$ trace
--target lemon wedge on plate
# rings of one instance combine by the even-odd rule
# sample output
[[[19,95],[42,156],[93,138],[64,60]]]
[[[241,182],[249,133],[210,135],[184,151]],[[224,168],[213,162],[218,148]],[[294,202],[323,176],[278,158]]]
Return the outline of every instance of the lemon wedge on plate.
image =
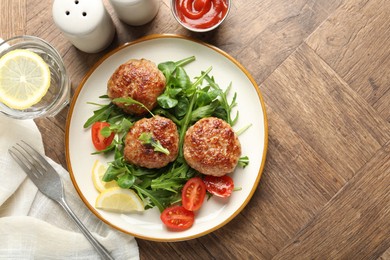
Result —
[[[26,109],[38,103],[47,92],[50,86],[50,82],[51,78],[50,74],[50,70],[46,62],[37,54],[31,51],[23,49],[18,49],[11,51],[0,58],[0,101],[11,108],[21,110]]]
[[[129,189],[123,189],[119,187],[116,187],[107,189],[100,193],[96,200],[95,207],[99,209],[103,209],[103,210],[121,213],[128,213],[136,211],[144,211],[144,205],[142,201],[138,195],[133,190]]]
[[[95,188],[100,192],[113,187],[118,187],[118,185],[116,181],[104,182],[102,179],[107,169],[107,166],[99,161],[100,160],[95,160],[95,161],[92,168],[92,180]]]

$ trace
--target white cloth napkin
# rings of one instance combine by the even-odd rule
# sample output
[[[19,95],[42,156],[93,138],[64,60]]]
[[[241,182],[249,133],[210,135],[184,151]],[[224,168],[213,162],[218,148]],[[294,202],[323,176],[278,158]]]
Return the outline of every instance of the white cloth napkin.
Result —
[[[76,225],[58,204],[41,194],[19,166],[8,153],[8,148],[21,140],[26,141],[43,154],[44,150],[41,136],[38,129],[33,120],[15,120],[0,114],[0,225],[0,259],[99,259],[99,256],[83,235],[79,231]],[[68,172],[48,157],[49,161],[59,173],[63,182],[68,204],[79,218],[92,233],[111,253],[115,259],[139,259],[138,245],[133,237],[116,230],[105,224],[89,211],[77,194],[70,180]]]

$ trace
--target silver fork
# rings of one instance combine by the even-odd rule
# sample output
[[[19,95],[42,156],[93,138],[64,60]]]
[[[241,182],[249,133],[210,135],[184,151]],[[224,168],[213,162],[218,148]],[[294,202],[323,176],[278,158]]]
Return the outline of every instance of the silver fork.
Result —
[[[77,225],[81,231],[103,259],[114,259],[105,247],[99,243],[77,217],[68,205],[65,199],[62,181],[61,180],[58,174],[52,166],[48,163],[46,159],[27,143],[23,141],[20,145],[19,142],[8,150],[10,154],[26,173],[28,176],[43,194],[60,204]]]

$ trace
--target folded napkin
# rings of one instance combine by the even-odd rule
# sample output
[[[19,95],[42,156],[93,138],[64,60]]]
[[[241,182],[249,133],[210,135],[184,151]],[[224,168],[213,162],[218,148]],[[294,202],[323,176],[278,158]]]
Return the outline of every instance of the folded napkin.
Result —
[[[0,259],[99,259],[99,256],[87,240],[79,231],[76,225],[58,204],[41,194],[19,166],[8,153],[8,148],[21,140],[25,141],[44,154],[42,139],[38,129],[33,120],[15,120],[0,114],[0,181]],[[115,259],[139,259],[138,246],[134,237],[115,230],[104,223],[88,210],[77,194],[70,180],[69,173],[63,168],[49,158],[47,158],[60,175],[63,182],[67,202],[77,216],[92,233],[111,253]]]

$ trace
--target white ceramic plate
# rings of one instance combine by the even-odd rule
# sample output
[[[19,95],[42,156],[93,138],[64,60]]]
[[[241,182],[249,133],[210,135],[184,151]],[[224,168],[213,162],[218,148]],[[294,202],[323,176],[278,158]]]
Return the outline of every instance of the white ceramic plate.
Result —
[[[84,202],[95,215],[105,222],[117,229],[140,238],[157,241],[176,241],[192,239],[206,234],[220,228],[236,216],[247,204],[257,188],[265,162],[267,143],[267,122],[264,104],[257,85],[248,72],[235,60],[226,53],[213,46],[176,35],[152,35],[124,45],[111,52],[101,59],[87,74],[77,89],[70,106],[66,129],[66,154],[69,172],[75,188]],[[90,129],[83,129],[83,125],[97,107],[86,102],[103,102],[97,97],[106,93],[106,84],[110,76],[119,65],[132,58],[145,58],[151,60],[157,64],[166,61],[176,61],[194,55],[196,56],[196,61],[184,67],[192,79],[211,66],[213,68],[210,74],[215,77],[217,83],[222,88],[226,88],[232,81],[231,97],[236,91],[239,114],[239,121],[233,128],[237,130],[251,123],[253,125],[239,137],[242,148],[242,155],[248,155],[251,163],[244,169],[238,167],[232,175],[236,186],[242,189],[233,193],[229,199],[221,199],[214,197],[204,203],[201,209],[196,214],[194,225],[186,231],[174,232],[165,228],[160,219],[160,214],[157,208],[147,210],[143,213],[127,214],[110,213],[94,208],[95,200],[98,194],[93,185],[91,178],[91,170],[94,162],[97,158],[105,163],[113,159],[103,155],[91,155],[94,150],[90,135]]]

